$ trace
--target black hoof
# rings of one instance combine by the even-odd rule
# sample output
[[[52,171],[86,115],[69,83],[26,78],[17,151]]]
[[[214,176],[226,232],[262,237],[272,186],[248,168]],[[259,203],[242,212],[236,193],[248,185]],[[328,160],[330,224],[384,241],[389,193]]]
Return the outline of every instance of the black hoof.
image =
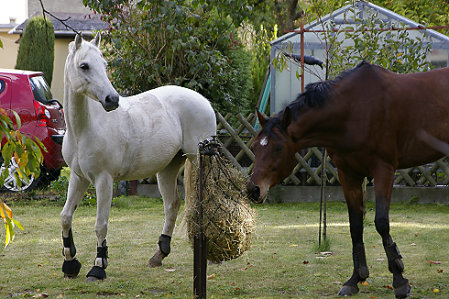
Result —
[[[338,296],[351,296],[357,294],[359,292],[359,288],[355,285],[343,285],[343,286],[340,290],[338,294]]]
[[[86,276],[87,277],[87,281],[90,282],[101,280],[104,280],[106,277],[106,273],[104,269],[98,266],[93,266],[93,267],[88,273]]]
[[[407,281],[403,286],[399,287],[398,287],[394,289],[396,298],[406,298],[410,296],[412,288],[408,282],[408,279]]]
[[[63,264],[62,269],[63,272],[65,277],[72,278],[76,278],[79,273],[81,268],[81,264],[75,257],[73,260],[69,261],[64,260]]]

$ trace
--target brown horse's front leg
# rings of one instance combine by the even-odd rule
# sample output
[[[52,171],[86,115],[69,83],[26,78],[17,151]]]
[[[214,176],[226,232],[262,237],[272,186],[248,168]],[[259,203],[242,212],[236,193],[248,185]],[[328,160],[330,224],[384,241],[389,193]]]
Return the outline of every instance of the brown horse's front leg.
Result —
[[[396,298],[405,298],[409,296],[411,291],[411,287],[408,280],[402,276],[404,269],[404,265],[402,261],[402,257],[397,246],[393,241],[390,235],[389,216],[389,209],[393,183],[394,169],[388,170],[384,169],[378,172],[374,179],[375,179],[376,214],[375,219],[375,223],[376,229],[382,238],[383,246],[385,250],[387,257],[389,269],[393,274],[393,287],[395,291]]]
[[[347,296],[357,294],[359,290],[358,283],[364,281],[368,278],[369,274],[368,268],[366,262],[365,250],[363,240],[363,224],[364,210],[362,184],[363,178],[350,176],[339,169],[339,177],[342,184],[348,208],[352,246],[353,261],[354,269],[351,278],[346,282],[344,284],[338,294],[340,296]]]

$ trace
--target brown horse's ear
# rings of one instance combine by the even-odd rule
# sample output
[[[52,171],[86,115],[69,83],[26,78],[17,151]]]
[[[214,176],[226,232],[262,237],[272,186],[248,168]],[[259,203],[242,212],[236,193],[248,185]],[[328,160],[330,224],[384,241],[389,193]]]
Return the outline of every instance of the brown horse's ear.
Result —
[[[285,130],[286,132],[287,128],[291,122],[291,111],[289,107],[286,107],[282,116],[281,123],[281,128]]]
[[[258,120],[261,126],[263,127],[265,125],[269,118],[265,115],[257,110],[257,114]]]

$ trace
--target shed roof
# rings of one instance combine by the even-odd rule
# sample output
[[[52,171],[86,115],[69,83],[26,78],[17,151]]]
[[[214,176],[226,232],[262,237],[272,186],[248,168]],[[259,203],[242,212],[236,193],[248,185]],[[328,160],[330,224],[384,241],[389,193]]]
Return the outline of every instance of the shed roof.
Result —
[[[104,30],[108,28],[108,23],[102,21],[98,14],[69,13],[54,13],[55,16],[64,21],[67,25],[84,34],[92,34],[96,30]],[[75,32],[73,30],[66,26],[58,20],[51,16],[47,15],[53,24],[56,38],[61,37],[65,37],[72,38],[75,36]],[[29,19],[28,19],[23,22],[10,31],[10,33],[18,34],[22,34]],[[39,15],[36,14],[32,16]]]

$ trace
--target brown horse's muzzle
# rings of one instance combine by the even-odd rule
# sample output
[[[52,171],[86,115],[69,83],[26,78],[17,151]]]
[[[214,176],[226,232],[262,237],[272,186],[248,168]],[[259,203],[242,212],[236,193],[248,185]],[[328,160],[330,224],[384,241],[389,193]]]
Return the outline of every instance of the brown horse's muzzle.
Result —
[[[263,203],[264,199],[260,196],[260,187],[255,184],[250,180],[247,185],[247,193],[248,195],[251,200],[252,201],[256,203]]]

